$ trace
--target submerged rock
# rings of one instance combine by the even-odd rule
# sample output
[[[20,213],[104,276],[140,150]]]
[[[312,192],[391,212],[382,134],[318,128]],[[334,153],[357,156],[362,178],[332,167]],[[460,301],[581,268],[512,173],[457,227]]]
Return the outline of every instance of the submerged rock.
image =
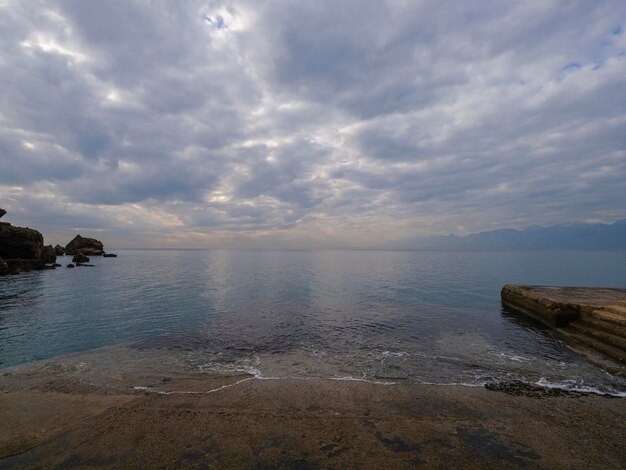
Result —
[[[96,239],[84,237],[83,238],[79,233],[71,242],[66,245],[65,250],[65,254],[70,255],[74,255],[79,251],[86,255],[98,256],[103,254],[104,250],[102,242]]]
[[[109,253],[103,253],[102,257],[117,257],[117,254]]]
[[[61,256],[65,254],[65,248],[58,244],[54,247],[54,251],[55,250],[57,256]]]
[[[78,251],[73,258],[72,261],[76,263],[84,263],[89,262],[89,258],[81,251]]]
[[[75,268],[75,265],[71,263],[66,266],[68,268]]]

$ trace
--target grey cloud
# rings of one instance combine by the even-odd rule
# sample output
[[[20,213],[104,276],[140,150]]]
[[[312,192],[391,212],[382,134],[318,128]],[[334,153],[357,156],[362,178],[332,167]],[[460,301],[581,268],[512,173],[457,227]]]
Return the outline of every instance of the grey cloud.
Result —
[[[25,147],[22,141],[14,135],[5,134],[0,130],[0,155],[8,156],[1,161],[0,184],[29,184],[36,181],[49,180],[67,181],[79,177],[85,170],[85,165],[76,163],[73,158],[47,142],[39,143],[37,147],[32,149]]]
[[[321,2],[292,4],[268,16],[274,22],[277,16],[281,20],[275,34],[276,56],[273,72],[277,87],[284,86],[293,93],[334,106],[339,106],[360,117],[367,118],[382,114],[404,112],[426,106],[438,98],[444,97],[448,88],[465,80],[461,69],[448,70],[446,60],[436,60],[436,53],[433,49],[438,47],[427,10],[408,11],[405,16],[383,2],[352,2]]]
[[[189,225],[192,230],[213,229],[236,233],[264,231],[269,230],[282,230],[294,227],[299,217],[297,214],[288,212],[284,207],[279,211],[275,205],[259,204],[253,206],[242,204],[235,205],[213,204],[207,207],[192,212],[189,217]]]
[[[164,68],[176,67],[183,69],[192,66],[195,59],[202,56],[201,48],[193,47],[195,41],[203,39],[208,41],[208,37],[198,37],[198,26],[201,22],[199,14],[192,8],[178,8],[174,5],[163,2],[152,5],[146,2],[136,1],[116,1],[106,2],[69,0],[59,3],[60,11],[71,21],[72,27],[76,29],[81,41],[91,49],[97,58],[96,73],[103,78],[125,87],[138,85],[143,81],[161,73]]]
[[[41,190],[55,199],[53,214],[76,227],[81,216],[86,224],[127,241],[177,233],[210,238],[214,232],[293,239],[313,240],[322,226],[356,243],[364,230],[380,233],[380,240],[360,240],[374,245],[386,237],[411,236],[425,226],[436,232],[545,224],[584,219],[613,220],[625,217],[626,92],[622,82],[626,71],[626,4],[616,0],[600,2],[465,2],[452,8],[443,2],[319,1],[315,2],[249,1],[167,2],[66,0],[59,2],[9,2],[0,7],[0,187],[0,198],[22,218],[38,217],[33,223],[59,232],[60,226],[35,205],[47,199],[24,194]],[[154,222],[154,214],[168,214],[178,222],[171,226]],[[87,217],[100,209],[108,215]]]
[[[296,144],[286,145],[276,151],[269,149],[265,150],[267,157],[273,157],[269,162],[266,158],[259,159],[250,165],[250,176],[239,183],[236,189],[237,196],[244,198],[253,198],[263,195],[271,196],[283,202],[309,209],[320,203],[323,199],[315,193],[321,183],[311,180],[313,168],[325,159],[327,150],[317,145],[304,141]]]

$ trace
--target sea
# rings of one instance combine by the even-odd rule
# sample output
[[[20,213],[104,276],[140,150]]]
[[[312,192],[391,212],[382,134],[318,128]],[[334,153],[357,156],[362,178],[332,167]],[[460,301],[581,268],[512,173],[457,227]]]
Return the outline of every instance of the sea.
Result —
[[[182,371],[205,373],[247,372],[258,378],[322,378],[394,383],[480,386],[490,382],[516,380],[553,387],[626,396],[626,382],[593,365],[553,336],[549,329],[502,306],[499,292],[506,283],[563,286],[626,287],[626,252],[466,252],[325,250],[119,250],[117,258],[91,257],[92,267],[65,268],[71,257],[60,257],[61,268],[0,278],[0,368],[105,350],[132,356],[134,366],[155,351]],[[123,368],[130,358],[118,357],[108,363],[110,368]]]

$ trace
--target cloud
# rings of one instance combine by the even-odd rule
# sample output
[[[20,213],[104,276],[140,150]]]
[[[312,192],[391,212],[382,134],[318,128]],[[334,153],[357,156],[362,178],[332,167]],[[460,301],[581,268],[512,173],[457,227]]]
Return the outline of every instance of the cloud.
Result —
[[[610,222],[626,216],[626,92],[622,84],[626,71],[626,6],[620,1],[586,2],[465,2],[454,7],[435,1],[252,2],[248,0],[175,2],[116,1],[94,2],[70,0],[53,3],[6,1],[0,4],[0,183],[0,205],[9,209],[8,220],[37,227],[53,236],[69,236],[76,227],[104,233],[115,243],[137,246],[376,246],[402,237],[589,220]]]

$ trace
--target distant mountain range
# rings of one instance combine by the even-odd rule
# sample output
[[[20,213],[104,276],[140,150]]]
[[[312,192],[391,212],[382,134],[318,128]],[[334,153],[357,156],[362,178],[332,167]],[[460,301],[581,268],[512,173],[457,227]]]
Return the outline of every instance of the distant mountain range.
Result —
[[[420,237],[413,238],[388,245],[390,249],[443,250],[487,250],[492,251],[515,250],[582,250],[617,251],[626,250],[626,219],[610,224],[598,224],[576,223],[564,224],[545,227],[534,225],[523,230],[501,229],[462,236],[455,235]]]

